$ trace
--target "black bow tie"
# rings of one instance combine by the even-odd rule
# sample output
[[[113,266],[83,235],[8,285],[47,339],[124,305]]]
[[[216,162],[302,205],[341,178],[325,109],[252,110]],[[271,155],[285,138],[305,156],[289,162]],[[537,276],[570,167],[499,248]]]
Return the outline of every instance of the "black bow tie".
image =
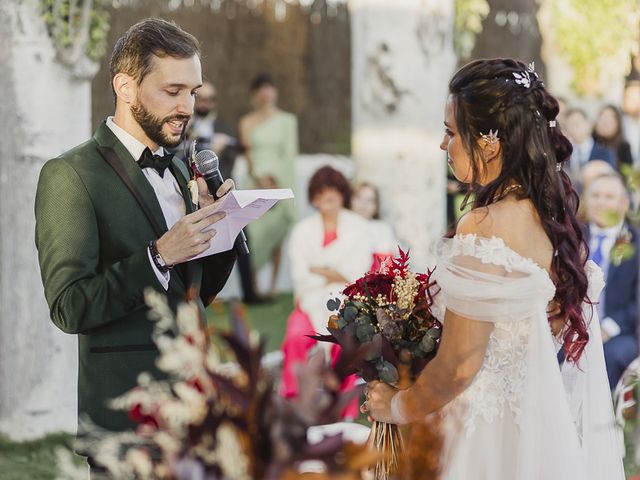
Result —
[[[138,162],[139,168],[154,168],[158,172],[161,177],[163,177],[165,169],[170,165],[173,155],[169,154],[164,156],[156,155],[153,154],[147,146],[143,152]]]

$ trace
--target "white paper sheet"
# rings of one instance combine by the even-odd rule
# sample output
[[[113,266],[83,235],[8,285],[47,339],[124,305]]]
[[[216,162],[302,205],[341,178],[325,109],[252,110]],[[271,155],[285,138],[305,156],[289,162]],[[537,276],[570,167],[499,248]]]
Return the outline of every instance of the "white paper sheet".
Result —
[[[225,218],[215,223],[205,230],[215,229],[216,233],[211,242],[209,249],[194,258],[199,258],[230,250],[234,245],[235,240],[242,228],[251,222],[258,219],[279,201],[295,198],[291,189],[260,189],[258,190],[233,190],[226,195],[220,205],[213,213],[221,211],[227,212]]]

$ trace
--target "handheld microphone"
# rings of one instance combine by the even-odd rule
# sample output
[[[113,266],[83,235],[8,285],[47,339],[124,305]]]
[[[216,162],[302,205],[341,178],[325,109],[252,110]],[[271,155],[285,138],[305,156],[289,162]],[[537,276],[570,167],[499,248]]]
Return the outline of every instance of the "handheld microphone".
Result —
[[[219,161],[217,156],[212,150],[202,150],[195,155],[194,159],[195,167],[204,179],[211,194],[217,199],[216,193],[220,186],[223,184],[224,180],[219,170]],[[247,255],[249,251],[246,237],[242,229],[234,242],[234,246],[235,250],[238,255]]]

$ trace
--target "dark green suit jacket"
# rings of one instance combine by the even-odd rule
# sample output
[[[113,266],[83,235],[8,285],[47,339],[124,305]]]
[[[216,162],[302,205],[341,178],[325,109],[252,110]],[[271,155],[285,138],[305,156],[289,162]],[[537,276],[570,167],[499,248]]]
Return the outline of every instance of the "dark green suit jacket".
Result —
[[[79,373],[78,390],[80,419],[86,414],[98,426],[115,431],[132,428],[126,413],[109,409],[107,402],[134,387],[139,374],[145,370],[162,379],[155,365],[157,350],[151,339],[153,322],[148,319],[142,292],[148,287],[164,292],[149,261],[147,250],[148,242],[159,237],[152,224],[163,233],[168,229],[154,191],[134,159],[104,122],[99,127],[91,140],[46,163],[40,174],[35,204],[36,226],[36,243],[43,282],[52,320],[64,332],[79,335]],[[190,262],[171,271],[169,290],[165,293],[173,307],[186,298],[187,291],[197,296],[202,312],[226,283],[236,256],[231,251]],[[185,199],[187,214],[194,210],[187,187],[188,170],[175,158],[170,168],[177,180]],[[152,218],[145,214],[131,190],[137,191]],[[113,161],[119,165],[120,175],[112,165]]]

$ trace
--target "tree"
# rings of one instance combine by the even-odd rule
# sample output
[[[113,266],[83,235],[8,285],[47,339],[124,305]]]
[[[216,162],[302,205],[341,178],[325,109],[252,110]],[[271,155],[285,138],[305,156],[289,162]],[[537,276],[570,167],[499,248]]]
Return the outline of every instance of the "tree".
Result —
[[[86,140],[90,135],[90,79],[94,72],[91,68],[93,61],[87,51],[91,34],[92,2],[72,2],[77,10],[69,10],[65,27],[64,14],[53,20],[48,19],[47,9],[50,4],[73,6],[68,2],[5,0],[0,3],[0,67],[3,73],[0,77],[0,86],[4,94],[0,107],[0,113],[3,123],[0,157],[0,221],[2,225],[0,240],[1,273],[0,278],[0,431],[16,438],[33,438],[50,431],[75,429],[76,413],[77,339],[57,330],[49,319],[49,312],[44,298],[34,242],[34,221],[33,208],[38,174],[45,161]],[[69,42],[60,42],[61,33],[66,31]]]

